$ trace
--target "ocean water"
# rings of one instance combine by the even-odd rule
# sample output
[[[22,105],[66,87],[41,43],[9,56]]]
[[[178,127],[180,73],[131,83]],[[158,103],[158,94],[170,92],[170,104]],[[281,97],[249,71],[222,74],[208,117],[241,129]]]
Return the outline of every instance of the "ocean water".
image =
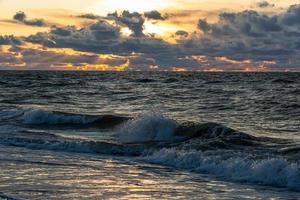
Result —
[[[300,73],[214,73],[132,72],[73,72],[27,71],[0,71],[0,199],[234,199],[300,199]]]

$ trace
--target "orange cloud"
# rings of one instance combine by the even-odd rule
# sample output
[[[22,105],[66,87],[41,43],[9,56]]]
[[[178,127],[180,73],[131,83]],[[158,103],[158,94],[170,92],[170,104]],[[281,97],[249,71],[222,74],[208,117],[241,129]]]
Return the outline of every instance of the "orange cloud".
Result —
[[[32,69],[39,68],[37,69],[64,70],[97,70],[102,71],[106,70],[117,71],[122,71],[128,68],[130,63],[128,58],[120,56],[108,54],[97,54],[85,52],[82,52],[67,48],[46,48],[40,45],[29,43],[25,43],[19,47],[15,47],[10,45],[0,45],[0,67],[7,69]]]
[[[216,68],[212,68],[203,70],[205,72],[224,72],[224,69]]]

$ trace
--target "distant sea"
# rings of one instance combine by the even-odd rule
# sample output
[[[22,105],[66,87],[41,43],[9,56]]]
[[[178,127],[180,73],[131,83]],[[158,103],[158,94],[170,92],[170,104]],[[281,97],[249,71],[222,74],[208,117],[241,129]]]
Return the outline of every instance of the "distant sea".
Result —
[[[300,73],[243,73],[159,72],[73,72],[39,71],[0,71],[0,199],[155,199],[300,199]]]

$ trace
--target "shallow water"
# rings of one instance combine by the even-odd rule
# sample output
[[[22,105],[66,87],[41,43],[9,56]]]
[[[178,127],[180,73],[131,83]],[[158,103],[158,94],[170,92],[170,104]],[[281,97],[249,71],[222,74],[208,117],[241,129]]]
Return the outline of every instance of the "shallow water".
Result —
[[[300,73],[216,73],[120,72],[28,72],[0,71],[0,198],[23,199],[90,199],[131,198],[144,199],[150,198],[157,199],[233,199],[264,199],[268,198],[293,199],[300,197],[300,166],[299,162],[300,138]]]
[[[1,181],[0,186],[0,198],[21,199],[127,199],[216,199],[296,199],[299,197],[299,193],[288,191],[284,189],[261,186],[258,186],[221,181],[212,176],[207,176],[157,165],[147,164],[136,159],[125,157],[116,157],[88,154],[74,154],[50,151],[32,150],[14,147],[0,146],[1,157],[0,170],[0,177]]]

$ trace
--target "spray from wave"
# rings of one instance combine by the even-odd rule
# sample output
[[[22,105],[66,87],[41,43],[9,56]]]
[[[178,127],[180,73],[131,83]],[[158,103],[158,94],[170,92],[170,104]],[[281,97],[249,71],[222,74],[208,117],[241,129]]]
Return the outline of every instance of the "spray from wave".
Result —
[[[160,114],[152,112],[148,112],[150,113],[145,113],[132,120],[129,121],[120,127],[118,131],[117,130],[118,140],[122,143],[132,143],[153,142],[162,142],[167,141],[169,142],[175,139],[175,130],[178,126],[177,122],[171,119],[167,118]]]
[[[68,124],[75,125],[81,124],[86,125],[96,124],[99,126],[105,126],[114,123],[119,125],[116,131],[117,139],[118,143],[66,138],[45,133],[34,133],[18,129],[13,130],[14,126],[0,126],[0,144],[17,146],[36,149],[42,149],[82,153],[89,153],[132,156],[138,156],[141,160],[153,163],[166,165],[170,166],[218,176],[229,180],[281,187],[286,187],[291,189],[300,191],[300,165],[297,159],[289,160],[289,153],[299,153],[299,148],[290,148],[299,146],[290,141],[284,141],[280,139],[263,138],[255,137],[249,134],[240,132],[222,125],[214,123],[195,124],[191,123],[179,124],[174,120],[157,113],[152,112],[141,114],[133,119],[115,116],[101,116],[79,115],[52,111],[34,110],[25,110],[21,116],[19,112],[15,114],[5,113],[4,118],[10,118],[15,115],[20,118],[25,125],[41,125],[45,124],[56,125]]]
[[[171,149],[164,148],[144,157],[145,160],[152,163],[166,165],[178,168],[191,170],[197,172],[215,175],[218,176],[223,177],[228,180],[274,186],[279,187],[286,187],[290,189],[300,191],[300,164],[296,162],[290,162],[283,158],[273,156],[269,159],[266,155],[264,159],[254,155],[245,153],[230,152],[231,156],[223,152],[203,152],[194,150],[186,151],[170,148]]]

